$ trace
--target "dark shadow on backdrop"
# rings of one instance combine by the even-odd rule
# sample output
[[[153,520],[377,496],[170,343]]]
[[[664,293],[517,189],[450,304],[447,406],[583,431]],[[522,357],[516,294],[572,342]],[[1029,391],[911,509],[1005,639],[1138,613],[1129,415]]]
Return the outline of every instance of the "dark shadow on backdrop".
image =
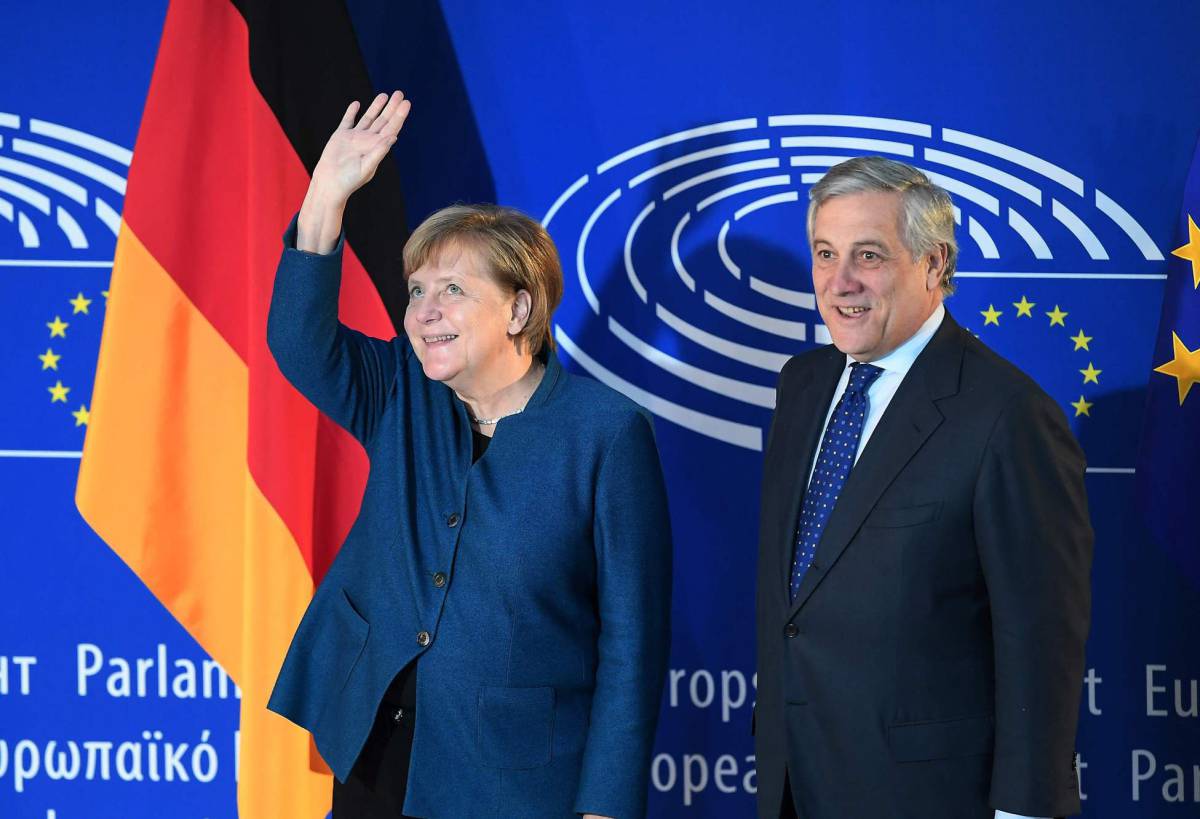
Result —
[[[407,222],[396,229],[411,231],[430,213],[454,202],[495,202],[495,186],[447,24],[439,3],[435,0],[411,0],[403,3],[375,0],[345,0],[372,84],[380,91],[402,90],[413,102],[413,112],[392,155],[400,171]]]

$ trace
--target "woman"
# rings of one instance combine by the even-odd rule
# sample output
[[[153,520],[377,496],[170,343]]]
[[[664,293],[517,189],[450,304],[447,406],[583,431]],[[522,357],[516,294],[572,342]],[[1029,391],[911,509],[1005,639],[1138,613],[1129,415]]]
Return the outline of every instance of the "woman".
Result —
[[[430,217],[412,235],[403,253],[410,297],[402,337],[384,343],[338,323],[342,214],[349,196],[371,178],[408,115],[409,103],[398,93],[378,96],[356,124],[353,103],[322,153],[299,215],[287,232],[271,305],[267,340],[283,374],[314,404],[363,443],[372,465],[359,516],[297,630],[269,707],[309,730],[334,774],[334,817],[399,816],[454,819],[473,817],[641,817],[669,641],[670,537],[664,486],[649,419],[636,405],[598,383],[565,373],[555,358],[549,318],[562,293],[561,269],[552,242],[540,225],[515,211],[493,206],[449,208]]]

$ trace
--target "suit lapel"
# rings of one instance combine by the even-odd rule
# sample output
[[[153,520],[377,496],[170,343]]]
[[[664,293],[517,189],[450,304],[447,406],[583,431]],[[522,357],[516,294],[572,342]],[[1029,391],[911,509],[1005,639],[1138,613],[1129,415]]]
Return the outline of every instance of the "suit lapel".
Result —
[[[790,415],[781,419],[782,440],[777,443],[781,458],[778,469],[783,512],[779,533],[781,562],[780,583],[785,602],[790,595],[790,573],[796,537],[796,526],[809,472],[816,454],[825,417],[841,374],[845,367],[846,356],[831,346],[797,384],[789,386],[789,400],[778,402]]]
[[[848,477],[819,542],[814,563],[820,569],[807,571],[791,611],[793,615],[807,600],[836,563],[884,492],[915,454],[943,421],[943,415],[936,405],[936,400],[956,393],[964,345],[962,331],[947,312],[945,320],[905,377]]]

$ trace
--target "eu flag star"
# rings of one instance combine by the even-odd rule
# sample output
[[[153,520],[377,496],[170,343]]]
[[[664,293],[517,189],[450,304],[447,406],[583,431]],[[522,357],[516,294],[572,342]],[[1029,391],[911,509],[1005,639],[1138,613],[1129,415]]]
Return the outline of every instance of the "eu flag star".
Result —
[[[42,370],[50,369],[57,370],[57,365],[62,356],[53,352],[52,348],[48,348],[44,354],[39,354],[38,357],[42,363]]]
[[[90,418],[90,413],[86,406],[81,405],[79,409],[73,412],[72,414],[75,419],[75,426],[77,427],[82,425],[86,426],[89,422]]]
[[[1200,347],[1190,351],[1177,334],[1172,331],[1173,359],[1155,368],[1155,372],[1162,373],[1176,378],[1180,406],[1184,402],[1193,384],[1200,382]]]
[[[46,325],[50,330],[50,338],[59,337],[66,338],[66,330],[69,326],[69,323],[63,322],[59,316],[55,316],[55,319],[51,322],[47,322]]]
[[[994,305],[989,304],[989,308],[985,311],[980,311],[985,320],[985,326],[990,325],[988,324],[999,326],[998,318],[1002,315],[1002,312],[995,309]]]
[[[1185,259],[1191,262],[1194,289],[1200,288],[1200,229],[1189,214],[1188,219],[1188,228],[1189,240],[1187,244],[1172,251],[1172,255]]]
[[[88,314],[88,308],[93,300],[85,298],[81,291],[77,296],[69,301],[73,308],[73,314],[83,313]]]
[[[1088,368],[1079,371],[1084,377],[1083,384],[1094,383],[1098,384],[1098,375],[1102,373],[1102,370],[1095,369],[1093,364],[1089,362]]]
[[[1091,402],[1087,402],[1081,394],[1079,400],[1070,404],[1076,411],[1074,417],[1085,416],[1090,417],[1090,409],[1094,404]]]
[[[1013,303],[1013,306],[1017,308],[1017,317],[1032,317],[1032,308],[1036,306],[1036,304],[1028,301],[1024,294],[1020,302]]]
[[[1062,311],[1056,303],[1054,310],[1046,313],[1050,320],[1050,326],[1065,326],[1064,319],[1069,313]]]
[[[1075,343],[1074,352],[1082,349],[1086,351],[1090,351],[1089,344],[1093,339],[1093,337],[1086,336],[1081,329],[1071,340]]]
[[[47,388],[51,395],[51,403],[59,402],[66,403],[70,388],[62,385],[61,380],[57,380],[55,386]]]

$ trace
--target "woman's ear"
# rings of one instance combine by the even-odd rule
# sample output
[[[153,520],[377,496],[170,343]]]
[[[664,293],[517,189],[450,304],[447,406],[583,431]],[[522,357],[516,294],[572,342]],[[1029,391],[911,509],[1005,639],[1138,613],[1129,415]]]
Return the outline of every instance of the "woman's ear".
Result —
[[[509,334],[515,336],[520,334],[524,329],[530,317],[532,302],[531,294],[527,290],[521,289],[515,295],[512,305],[512,312],[508,329]]]

